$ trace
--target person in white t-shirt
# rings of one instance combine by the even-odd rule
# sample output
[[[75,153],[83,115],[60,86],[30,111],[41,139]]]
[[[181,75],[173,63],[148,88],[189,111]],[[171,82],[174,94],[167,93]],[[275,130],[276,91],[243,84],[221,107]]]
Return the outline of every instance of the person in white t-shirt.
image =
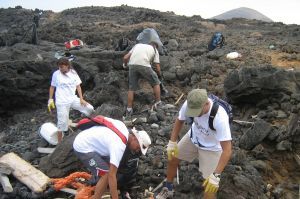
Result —
[[[180,160],[192,162],[195,158],[199,158],[199,170],[202,174],[205,180],[203,184],[204,190],[204,198],[215,198],[219,185],[221,174],[230,159],[232,153],[231,134],[228,115],[224,108],[220,105],[213,121],[213,126],[215,130],[210,129],[209,124],[209,118],[213,103],[213,102],[207,95],[207,91],[204,89],[195,89],[188,93],[187,99],[180,109],[178,117],[175,122],[167,148],[168,160],[169,160],[167,170],[167,180],[161,192],[157,195],[156,199],[172,198],[174,193],[173,188],[173,182]],[[190,129],[177,144],[177,139],[184,123],[189,117],[193,117],[193,123]]]
[[[127,145],[132,152],[140,152],[145,155],[152,141],[146,131],[139,131],[132,129],[130,134],[125,124],[121,121],[105,117],[118,131],[118,133],[105,126],[94,126],[79,133],[76,137],[73,143],[73,147],[76,155],[92,174],[93,178],[97,179],[98,181],[96,185],[94,196],[91,198],[96,199],[101,198],[107,187],[109,185],[110,192],[112,198],[118,198],[117,186],[117,179],[116,175]]]
[[[144,78],[150,83],[153,88],[154,95],[155,97],[155,101],[154,106],[157,107],[161,103],[160,88],[160,83],[159,76],[161,76],[160,62],[159,60],[158,45],[154,42],[149,43],[151,44],[146,44],[138,43],[125,55],[123,59],[124,65],[129,66],[129,82],[128,99],[127,104],[126,117],[131,116],[133,112],[134,92],[140,88],[138,82],[140,78]],[[152,63],[155,67],[155,72],[152,68]]]
[[[67,58],[60,58],[57,63],[59,69],[53,73],[51,83],[49,90],[48,110],[51,112],[51,109],[54,109],[56,104],[57,114],[57,121],[58,135],[57,133],[58,142],[61,142],[63,134],[63,132],[68,130],[69,112],[71,108],[77,110],[81,112],[87,116],[90,116],[94,111],[94,107],[90,104],[84,100],[80,84],[82,83],[76,71],[72,68],[70,63]],[[53,99],[55,91],[55,106]],[[78,97],[75,93],[77,89]]]

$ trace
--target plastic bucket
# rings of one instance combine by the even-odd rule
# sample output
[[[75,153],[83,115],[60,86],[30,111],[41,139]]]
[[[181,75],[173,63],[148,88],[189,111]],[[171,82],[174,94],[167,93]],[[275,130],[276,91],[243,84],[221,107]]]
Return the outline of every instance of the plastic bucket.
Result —
[[[48,122],[49,123],[45,123],[40,127],[39,132],[40,136],[44,138],[47,142],[53,145],[57,145],[58,142],[57,135],[58,128],[52,123]]]

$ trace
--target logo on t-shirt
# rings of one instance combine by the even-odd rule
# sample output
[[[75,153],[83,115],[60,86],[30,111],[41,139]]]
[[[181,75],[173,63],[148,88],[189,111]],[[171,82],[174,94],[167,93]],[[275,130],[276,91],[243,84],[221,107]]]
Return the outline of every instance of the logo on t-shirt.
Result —
[[[94,159],[90,159],[89,161],[89,165],[92,166],[96,165],[96,163]]]
[[[198,122],[194,120],[194,123],[197,128],[199,132],[200,133],[201,133],[207,136],[209,135],[209,133],[208,129],[205,129],[202,125],[198,124]]]

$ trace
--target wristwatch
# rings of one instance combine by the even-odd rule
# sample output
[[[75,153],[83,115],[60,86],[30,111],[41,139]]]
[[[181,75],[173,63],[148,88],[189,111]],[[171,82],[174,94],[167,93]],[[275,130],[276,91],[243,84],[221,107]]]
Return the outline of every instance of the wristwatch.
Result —
[[[220,178],[221,176],[221,174],[217,173],[214,172],[213,174],[216,178]]]

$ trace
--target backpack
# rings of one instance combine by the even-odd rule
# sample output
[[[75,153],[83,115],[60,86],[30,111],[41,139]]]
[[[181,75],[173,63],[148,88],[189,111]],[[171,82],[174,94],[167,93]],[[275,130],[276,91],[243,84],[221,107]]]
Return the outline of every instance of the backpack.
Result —
[[[119,39],[117,46],[115,49],[115,51],[127,51],[127,52],[131,50],[134,45],[134,42],[129,40],[129,39],[125,37],[121,37],[123,38]]]
[[[105,126],[110,129],[117,134],[125,145],[126,145],[127,141],[126,137],[113,125],[113,123],[106,119],[104,116],[99,115],[92,118],[85,118],[81,120],[78,122],[76,127],[81,130],[85,130],[94,126]]]
[[[66,49],[70,49],[68,50],[74,49],[78,50],[83,47],[83,41],[79,39],[73,39],[75,40],[71,40],[64,43]]]
[[[225,39],[225,38],[221,32],[218,32],[214,33],[212,37],[211,38],[211,39],[208,44],[208,50],[211,51],[215,49],[216,47],[220,47],[220,48],[224,45]]]
[[[233,119],[233,110],[231,105],[227,102],[212,94],[209,94],[208,97],[213,101],[213,105],[211,110],[208,123],[209,123],[210,130],[211,129],[215,131],[215,129],[213,125],[213,122],[219,107],[220,106],[222,106],[224,108],[228,115],[229,119],[229,123],[232,123]],[[188,117],[186,121],[187,124],[192,125],[194,118],[192,117]]]

